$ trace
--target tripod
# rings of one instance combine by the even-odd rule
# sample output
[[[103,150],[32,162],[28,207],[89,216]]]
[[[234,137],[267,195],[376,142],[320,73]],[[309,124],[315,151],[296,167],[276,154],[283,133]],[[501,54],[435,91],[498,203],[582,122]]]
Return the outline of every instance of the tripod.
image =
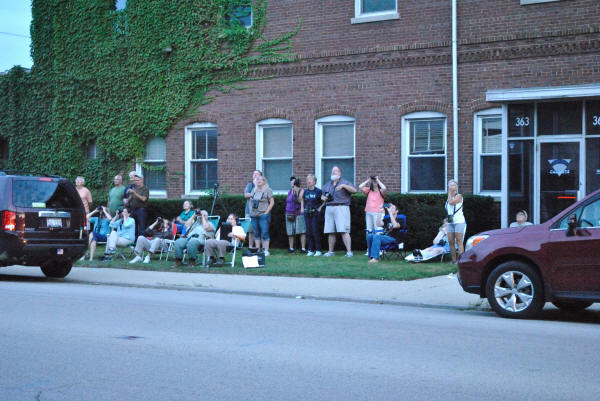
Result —
[[[219,185],[218,181],[214,184],[213,193],[213,198],[209,216],[210,215],[213,215],[215,204],[217,199],[219,199],[220,204],[223,210],[227,213],[227,211],[222,200],[220,196]]]

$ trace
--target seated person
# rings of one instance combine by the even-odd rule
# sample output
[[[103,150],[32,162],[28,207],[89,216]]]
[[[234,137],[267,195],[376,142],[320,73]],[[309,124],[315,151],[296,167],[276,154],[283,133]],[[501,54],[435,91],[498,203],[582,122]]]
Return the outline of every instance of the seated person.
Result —
[[[449,244],[447,238],[447,219],[444,219],[442,225],[433,241],[433,245],[427,248],[422,250],[418,249],[413,250],[413,255],[415,259],[430,259],[437,256],[442,254],[446,254],[450,252]]]
[[[228,216],[226,222],[222,225],[217,234],[220,239],[207,239],[205,245],[205,250],[209,258],[209,264],[224,264],[225,260],[224,259],[228,244],[229,245],[235,245],[235,239],[241,241],[245,241],[245,233],[242,227],[237,224],[238,217],[233,213]],[[218,261],[215,260],[215,256],[218,252]]]
[[[518,227],[523,226],[532,225],[532,223],[527,221],[528,217],[527,213],[525,210],[521,210],[517,212],[516,217],[516,221],[511,223],[509,227],[511,228],[514,227]]]
[[[169,220],[161,217],[158,217],[155,222],[146,229],[143,236],[139,236],[136,241],[135,252],[136,256],[129,262],[131,264],[140,262],[144,251],[148,251],[148,253],[142,262],[146,264],[150,262],[151,255],[162,249],[168,249],[164,239],[171,238],[172,234],[171,227]]]
[[[93,229],[89,235],[89,260],[92,262],[96,247],[97,242],[107,242],[107,237],[110,232],[109,221],[113,218],[109,213],[107,208],[103,206],[99,206],[87,215],[88,222],[93,225]],[[81,260],[85,258],[84,254]]]
[[[399,221],[397,221],[398,211],[395,205],[391,204],[384,204],[380,209],[376,221],[376,226],[383,226],[383,234],[372,233],[367,235],[367,246],[369,259],[369,263],[377,263],[379,260],[381,246],[398,243],[402,241],[401,235],[404,235],[401,231],[401,225]]]
[[[190,200],[186,200],[183,204],[183,210],[178,216],[173,219],[174,222],[177,226],[178,230],[178,234],[185,234],[184,226],[187,230],[194,220],[192,218],[195,214],[194,215],[193,205]]]
[[[179,267],[183,265],[183,250],[186,249],[189,257],[189,263],[191,266],[195,265],[199,247],[200,245],[204,245],[207,238],[213,237],[216,228],[208,220],[208,214],[206,210],[202,210],[200,211],[195,211],[194,221],[187,230],[185,235],[175,241],[174,245],[175,255],[175,262],[173,268]]]
[[[117,229],[110,233],[107,239],[107,245],[105,253],[105,260],[110,260],[112,255],[116,252],[116,246],[125,247],[135,242],[135,220],[130,215],[130,211],[128,207],[124,207],[121,212],[117,211],[110,222],[109,225],[111,229]]]

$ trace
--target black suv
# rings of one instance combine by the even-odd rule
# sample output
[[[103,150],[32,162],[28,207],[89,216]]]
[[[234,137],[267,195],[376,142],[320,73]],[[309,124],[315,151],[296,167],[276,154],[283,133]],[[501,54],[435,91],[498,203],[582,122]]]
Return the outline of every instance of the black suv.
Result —
[[[70,272],[73,262],[82,257],[87,248],[86,216],[84,206],[74,186],[69,180],[56,176],[47,175],[0,172],[0,267],[14,264],[40,266],[45,276],[63,278]]]

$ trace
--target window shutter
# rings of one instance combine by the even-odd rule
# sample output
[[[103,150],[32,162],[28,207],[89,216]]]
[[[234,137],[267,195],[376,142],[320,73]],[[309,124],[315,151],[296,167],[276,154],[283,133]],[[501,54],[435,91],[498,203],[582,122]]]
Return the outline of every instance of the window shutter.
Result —
[[[292,157],[292,127],[288,125],[289,126],[283,126],[263,127],[263,158],[288,158]]]
[[[354,123],[349,124],[323,124],[323,157],[338,157],[343,156],[354,157]]]

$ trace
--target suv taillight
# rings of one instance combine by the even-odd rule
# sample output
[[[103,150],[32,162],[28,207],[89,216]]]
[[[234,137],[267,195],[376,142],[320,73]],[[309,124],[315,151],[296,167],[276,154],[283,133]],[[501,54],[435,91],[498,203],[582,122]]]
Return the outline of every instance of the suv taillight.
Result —
[[[7,231],[14,232],[16,229],[16,213],[13,211],[3,211],[2,214],[2,229],[3,231]]]
[[[83,231],[87,232],[88,231],[88,227],[87,216],[84,211],[83,216],[83,228],[82,226]]]

